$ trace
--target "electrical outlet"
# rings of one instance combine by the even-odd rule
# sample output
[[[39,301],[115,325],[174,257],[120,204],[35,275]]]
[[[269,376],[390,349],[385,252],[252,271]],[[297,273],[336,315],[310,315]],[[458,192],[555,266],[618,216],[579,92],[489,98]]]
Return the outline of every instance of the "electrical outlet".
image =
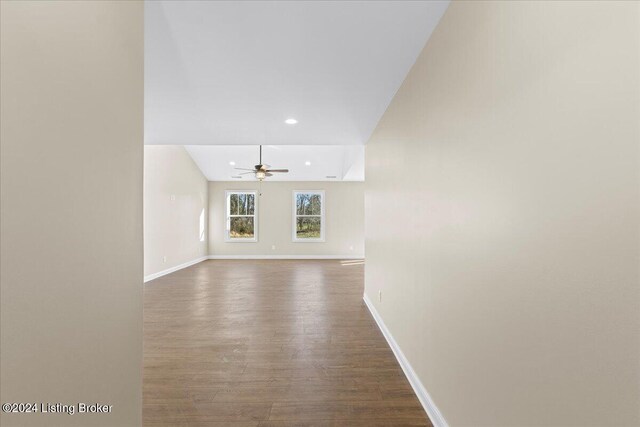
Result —
[[[167,256],[163,256],[163,263],[166,263],[167,261]]]
[[[354,250],[354,246],[350,246],[349,248],[351,252],[352,251]]]
[[[382,292],[380,289],[378,292],[378,297],[380,303],[382,300]]]
[[[276,245],[272,245],[271,248],[273,250],[277,249],[276,248]]]
[[[175,201],[176,197],[175,195],[171,195],[170,198],[170,199],[172,202]]]

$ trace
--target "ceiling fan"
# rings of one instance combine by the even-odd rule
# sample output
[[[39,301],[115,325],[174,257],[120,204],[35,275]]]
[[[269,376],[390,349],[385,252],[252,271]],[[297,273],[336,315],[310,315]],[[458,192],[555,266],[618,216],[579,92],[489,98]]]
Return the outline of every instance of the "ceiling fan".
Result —
[[[287,173],[290,171],[287,169],[268,169],[271,167],[270,165],[262,164],[262,145],[259,145],[260,155],[259,164],[255,165],[254,169],[240,168],[234,168],[238,170],[250,171],[239,174],[242,175],[253,173],[257,179],[261,181],[268,177],[272,176],[273,173]]]

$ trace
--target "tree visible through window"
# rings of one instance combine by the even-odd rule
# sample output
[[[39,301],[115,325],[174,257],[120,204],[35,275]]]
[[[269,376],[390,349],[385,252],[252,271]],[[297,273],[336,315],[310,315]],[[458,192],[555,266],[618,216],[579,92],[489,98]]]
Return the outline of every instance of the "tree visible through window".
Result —
[[[297,191],[294,194],[294,241],[322,241],[324,238],[324,202],[323,198],[324,194],[322,191],[311,191],[307,192]]]
[[[235,240],[256,241],[256,196],[255,192],[227,192],[227,238],[230,240]]]

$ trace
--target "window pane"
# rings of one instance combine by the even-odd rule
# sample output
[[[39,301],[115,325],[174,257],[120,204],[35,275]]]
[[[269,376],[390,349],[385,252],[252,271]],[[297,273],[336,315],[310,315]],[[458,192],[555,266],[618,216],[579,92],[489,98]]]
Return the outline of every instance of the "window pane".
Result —
[[[298,217],[296,220],[296,237],[300,239],[309,238],[321,238],[321,217]]]
[[[321,196],[318,194],[312,194],[311,197],[310,206],[311,204],[311,214],[314,215],[321,215]]]
[[[231,217],[230,220],[230,238],[254,238],[254,217]]]
[[[247,210],[246,208],[247,215],[254,215],[255,207],[255,195],[253,194],[246,194],[247,206]]]
[[[229,213],[231,215],[236,215],[238,211],[238,195],[236,194],[230,194]]]

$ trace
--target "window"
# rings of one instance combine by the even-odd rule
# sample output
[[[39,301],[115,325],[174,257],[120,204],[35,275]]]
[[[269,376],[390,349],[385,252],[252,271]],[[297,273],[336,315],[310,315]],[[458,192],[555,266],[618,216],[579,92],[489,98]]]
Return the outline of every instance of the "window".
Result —
[[[293,242],[324,242],[325,224],[324,215],[325,211],[324,200],[324,191],[321,190],[317,191],[293,191]]]
[[[257,242],[257,203],[256,192],[252,191],[226,191],[227,206],[226,231],[226,240],[234,242]]]

